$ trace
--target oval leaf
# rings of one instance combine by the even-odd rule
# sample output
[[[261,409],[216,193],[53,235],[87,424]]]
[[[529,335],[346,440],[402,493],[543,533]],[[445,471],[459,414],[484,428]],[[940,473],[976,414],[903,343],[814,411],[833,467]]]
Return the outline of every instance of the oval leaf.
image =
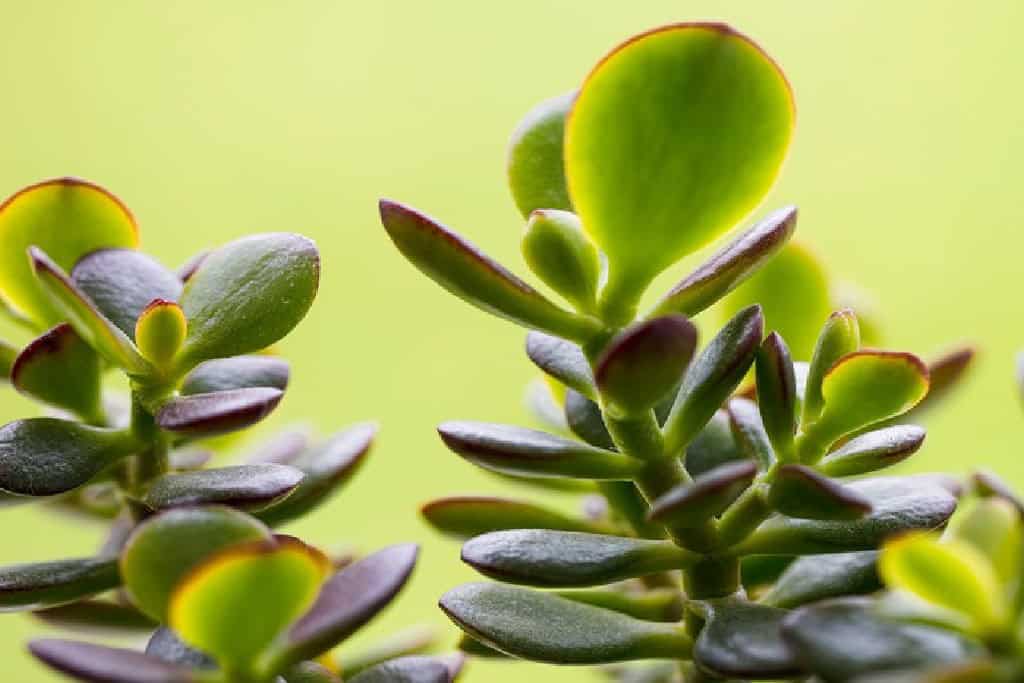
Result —
[[[747,448],[741,450],[734,436],[729,415],[725,410],[718,410],[687,447],[685,455],[685,463],[688,473],[693,477],[699,476],[729,462],[748,459]]]
[[[871,504],[868,500],[851,488],[844,486],[810,468],[800,465],[789,464],[779,467],[769,490],[769,501],[773,508],[792,517],[821,520],[850,520],[862,518],[871,512]]]
[[[791,678],[799,675],[803,670],[780,634],[780,626],[788,611],[732,598],[708,602],[709,610],[704,627],[694,646],[694,660],[705,670],[729,679],[760,679]]]
[[[729,423],[736,445],[746,456],[759,462],[762,467],[766,469],[770,468],[776,461],[776,454],[762,420],[758,407],[751,400],[744,398],[734,398],[728,402],[726,411],[729,417]]]
[[[101,368],[100,359],[89,345],[66,323],[62,323],[31,342],[17,357],[10,372],[11,382],[20,393],[58,408],[71,411],[90,422],[102,422],[103,411],[101,404]]]
[[[49,608],[34,612],[34,616],[50,626],[66,630],[80,631],[91,634],[100,632],[115,635],[148,635],[158,626],[158,622],[151,619],[131,605],[107,600],[80,600],[63,605]]]
[[[526,352],[531,361],[546,374],[572,389],[591,399],[596,399],[596,393],[593,374],[590,365],[579,346],[561,338],[532,330],[527,336],[526,345]]]
[[[375,666],[357,675],[351,679],[352,683],[448,683],[452,680],[448,668],[440,661],[434,658],[422,656],[410,656],[395,659]]]
[[[896,425],[857,436],[826,456],[819,464],[818,469],[828,476],[844,477],[867,473],[893,465],[907,458],[918,450],[923,443],[926,433],[923,428],[913,425]]]
[[[194,437],[204,437],[236,431],[253,425],[266,417],[278,405],[284,393],[279,389],[267,387],[253,387],[185,396],[171,399],[162,405],[156,416],[156,420],[161,429]]]
[[[807,556],[799,558],[789,565],[769,592],[762,596],[761,602],[777,607],[792,608],[828,598],[873,593],[882,587],[877,570],[878,551],[857,552]]]
[[[32,655],[55,670],[80,680],[102,683],[189,683],[196,680],[189,669],[171,664],[136,651],[65,640],[49,639],[38,639],[30,642],[29,649]]]
[[[604,418],[599,406],[592,400],[577,391],[570,389],[566,392],[564,411],[567,425],[571,432],[584,441],[595,447],[614,452],[616,448],[604,422]]]
[[[83,558],[76,559],[16,565],[0,568],[0,611],[36,610],[72,602],[115,588],[120,585],[121,581],[116,559],[104,558]]]
[[[141,354],[159,368],[167,367],[185,339],[187,332],[187,323],[182,310],[176,303],[162,299],[155,299],[140,314],[134,330],[134,336]]]
[[[302,471],[290,466],[274,464],[242,465],[180,473],[166,474],[153,480],[142,498],[142,502],[151,509],[156,510],[193,505],[222,504],[249,510],[258,510],[268,507],[289,494],[297,487],[304,477]]]
[[[479,496],[461,496],[434,500],[422,507],[421,514],[432,527],[441,532],[459,539],[467,539],[489,532],[516,529],[541,529],[601,533],[609,530],[606,526],[564,514],[556,510],[528,502],[503,498]]]
[[[851,309],[843,309],[830,315],[819,334],[809,366],[805,386],[801,424],[808,425],[818,419],[824,406],[824,400],[821,389],[825,374],[842,358],[859,350],[861,341],[858,319]]]
[[[578,217],[571,212],[539,208],[530,215],[521,244],[523,256],[531,270],[543,281],[580,311],[591,312],[595,309],[597,291],[602,267],[599,252],[583,231]]]
[[[572,209],[566,185],[563,156],[563,147],[565,120],[577,93],[573,91],[544,101],[530,110],[513,132],[508,148],[507,169],[509,184],[516,205],[525,218],[536,209],[556,209],[568,211]]]
[[[795,455],[793,448],[794,438],[797,428],[797,408],[798,400],[795,369],[786,343],[778,333],[772,332],[767,336],[758,352],[756,360],[757,401],[764,428],[779,459],[783,461],[791,460]]]
[[[651,504],[650,519],[680,527],[697,527],[723,512],[749,487],[757,474],[757,465],[750,460],[723,464],[698,476],[694,481],[679,485],[657,499]]]
[[[184,378],[181,388],[182,395],[203,394],[244,388],[269,387],[284,390],[288,384],[290,373],[289,363],[285,360],[277,357],[258,355],[245,355],[229,358],[211,360],[200,364]]]

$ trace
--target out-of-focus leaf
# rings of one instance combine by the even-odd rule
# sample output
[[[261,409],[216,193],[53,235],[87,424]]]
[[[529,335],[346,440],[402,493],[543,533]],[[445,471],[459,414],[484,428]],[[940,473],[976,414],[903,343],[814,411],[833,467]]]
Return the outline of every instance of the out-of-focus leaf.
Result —
[[[515,529],[542,529],[599,533],[611,531],[607,526],[570,516],[550,508],[528,502],[503,498],[479,496],[461,496],[434,500],[423,506],[420,512],[430,525],[441,532],[459,539],[468,539],[488,532]]]
[[[841,477],[863,474],[891,466],[909,457],[919,449],[924,441],[926,433],[924,429],[915,425],[896,425],[857,436],[826,456],[819,464],[818,469],[826,475]]]
[[[440,600],[440,607],[459,627],[484,644],[510,655],[531,660],[562,664],[594,664],[654,658],[687,659],[691,649],[691,641],[679,626],[638,620],[615,612],[579,603],[551,594],[497,584],[473,583],[463,585],[448,592]]]
[[[102,415],[100,390],[101,376],[101,366],[99,357],[68,323],[62,323],[31,342],[18,355],[10,371],[11,382],[20,393],[64,410],[70,410],[89,422],[99,422]]]
[[[164,474],[152,481],[142,498],[142,502],[151,509],[158,510],[186,506],[220,504],[256,511],[269,507],[290,494],[303,480],[304,474],[295,467],[275,464],[241,465],[179,473]]]
[[[757,461],[765,469],[769,468],[776,462],[776,455],[757,406],[751,400],[744,398],[734,398],[728,402],[726,410],[729,417],[729,423],[736,445],[746,456]]]
[[[263,419],[277,406],[284,394],[280,389],[268,387],[249,387],[173,398],[162,405],[156,415],[157,424],[164,430],[195,437],[203,437],[226,433],[249,427]]]
[[[758,472],[755,462],[748,460],[723,464],[696,477],[694,481],[681,484],[659,498],[652,503],[650,515],[652,519],[670,524],[674,526],[691,527],[699,526],[728,508],[751,483]]]
[[[101,632],[116,635],[130,635],[149,634],[158,626],[158,622],[152,620],[133,606],[108,600],[86,599],[36,611],[33,615],[52,627],[89,633]]]
[[[508,180],[515,204],[524,217],[528,217],[533,210],[544,209],[572,210],[566,184],[563,159],[563,148],[565,121],[576,95],[574,91],[543,101],[529,111],[513,132],[508,148],[507,165]]]
[[[560,387],[551,387],[554,380],[539,377],[529,382],[525,395],[525,404],[530,414],[547,430],[557,432],[563,432],[568,431],[568,425],[565,417],[563,403],[564,391],[559,391]]]
[[[527,336],[526,345],[527,355],[535,365],[548,375],[592,400],[596,399],[596,394],[592,370],[582,351],[576,344],[542,332],[531,331]]]
[[[290,373],[288,361],[273,356],[253,355],[244,355],[236,357],[212,360],[201,363],[184,378],[181,387],[181,394],[188,395],[210,393],[235,389],[259,387],[270,387],[283,390],[287,387]]]
[[[1001,585],[1015,588],[1014,583],[1019,574],[1024,556],[1024,531],[1018,511],[1010,502],[995,498],[980,500],[965,512],[957,516],[951,531],[952,537],[972,546],[989,561]]]
[[[877,570],[878,551],[857,552],[807,556],[796,559],[778,579],[772,589],[761,598],[760,602],[777,607],[793,608],[828,598],[871,593],[882,587]]]
[[[12,368],[16,359],[20,352],[18,348],[0,339],[0,381],[9,380]]]
[[[928,363],[929,376],[930,380],[928,393],[917,406],[908,413],[908,417],[914,419],[926,414],[938,406],[961,385],[973,362],[976,352],[975,348],[970,346],[964,346],[952,350],[936,358],[931,359]]]
[[[822,394],[822,383],[827,372],[842,358],[860,350],[860,331],[857,317],[852,310],[844,309],[832,313],[826,321],[818,336],[806,377],[801,424],[807,425],[818,419],[824,406],[824,398]]]
[[[196,669],[216,669],[216,663],[214,659],[207,654],[193,648],[184,642],[172,629],[161,625],[152,635],[146,646],[145,653],[169,663],[176,664]]]
[[[278,680],[287,683],[341,683],[341,679],[331,671],[317,662],[309,661],[298,663],[285,672]]]
[[[175,302],[158,299],[152,301],[140,314],[134,330],[134,335],[140,353],[157,367],[166,367],[179,349],[187,334],[187,322],[181,308]]]
[[[577,216],[571,212],[549,209],[540,209],[530,214],[521,245],[523,256],[532,271],[550,287],[581,311],[594,311],[597,292],[601,271],[601,261],[598,251],[583,231]]]
[[[189,668],[174,665],[157,658],[132,650],[108,647],[81,642],[53,639],[38,639],[29,642],[29,649],[33,656],[55,670],[80,680],[98,683],[191,683],[198,680]]]
[[[9,305],[32,320],[40,329],[54,325],[65,319],[63,313],[38,286],[24,253],[31,246],[36,246],[47,252],[61,268],[69,269],[83,256],[97,249],[112,247],[135,247],[138,243],[138,233],[134,218],[124,204],[107,190],[86,181],[72,178],[60,178],[42,182],[22,189],[0,204],[0,240],[4,244],[0,256],[0,296]]]
[[[451,680],[448,669],[442,662],[435,658],[423,656],[407,656],[388,661],[377,665],[358,674],[351,679],[351,683],[447,683]]]
[[[349,676],[353,676],[365,669],[388,660],[401,656],[425,652],[437,643],[439,632],[434,626],[417,625],[394,632],[354,653],[344,650],[334,658],[338,661],[338,668]]]
[[[685,567],[694,563],[699,557],[669,542],[577,532],[521,529],[488,533],[470,540],[463,545],[461,558],[479,572],[505,582],[548,587],[584,587],[611,583],[617,581]]]
[[[798,400],[795,371],[787,344],[778,333],[772,332],[767,336],[758,352],[756,360],[756,371],[758,406],[765,430],[779,459],[785,461],[793,457],[793,442],[797,427],[797,408]]]
[[[0,611],[18,611],[42,609],[76,601],[117,587],[121,582],[116,559],[97,557],[14,565],[0,568]]]
[[[777,608],[735,599],[708,601],[707,621],[694,646],[694,660],[705,670],[725,678],[736,679],[763,679],[790,678],[802,674],[802,668],[782,638],[780,632],[780,625],[787,612]]]
[[[851,488],[843,485],[805,466],[793,464],[788,464],[780,467],[769,490],[769,501],[775,509],[792,517],[821,520],[847,520],[860,519],[871,512],[871,502]]]
[[[972,475],[973,488],[977,494],[983,497],[995,497],[1011,503],[1024,518],[1024,501],[1014,491],[1011,486],[993,472],[988,470],[979,470]]]
[[[411,208],[392,201],[382,200],[379,205],[382,223],[398,249],[416,267],[447,290],[486,311],[532,329],[542,330],[558,336],[579,341],[585,340],[599,330],[596,320],[580,316],[560,308],[502,266],[482,253],[474,246],[440,224]]]

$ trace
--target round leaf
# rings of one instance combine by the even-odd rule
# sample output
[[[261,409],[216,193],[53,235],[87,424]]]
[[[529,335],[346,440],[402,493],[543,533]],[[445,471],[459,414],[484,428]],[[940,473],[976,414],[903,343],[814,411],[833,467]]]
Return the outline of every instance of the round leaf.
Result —
[[[158,367],[166,367],[179,349],[185,338],[187,331],[187,322],[181,308],[174,302],[158,299],[151,302],[139,315],[134,331],[134,336],[140,352],[144,357]]]
[[[524,257],[531,270],[543,281],[575,306],[578,310],[593,311],[601,270],[600,254],[582,230],[578,217],[571,212],[546,209],[539,209],[530,215],[522,241],[521,246]]]
[[[508,148],[507,169],[509,184],[516,205],[525,218],[538,209],[571,210],[564,170],[563,151],[565,120],[575,98],[576,92],[570,92],[544,101],[530,110],[513,132]]]
[[[451,677],[448,668],[440,661],[434,658],[419,656],[411,656],[398,658],[375,666],[357,675],[351,679],[352,683],[449,683]]]

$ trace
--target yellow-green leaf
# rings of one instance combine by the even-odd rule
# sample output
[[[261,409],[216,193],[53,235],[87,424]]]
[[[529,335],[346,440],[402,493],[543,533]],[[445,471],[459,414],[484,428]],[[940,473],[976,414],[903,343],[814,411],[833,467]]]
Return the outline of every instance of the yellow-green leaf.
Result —
[[[183,343],[187,332],[187,322],[181,308],[175,302],[158,299],[150,303],[141,313],[135,327],[135,339],[140,352],[145,358],[159,367],[166,367]]]

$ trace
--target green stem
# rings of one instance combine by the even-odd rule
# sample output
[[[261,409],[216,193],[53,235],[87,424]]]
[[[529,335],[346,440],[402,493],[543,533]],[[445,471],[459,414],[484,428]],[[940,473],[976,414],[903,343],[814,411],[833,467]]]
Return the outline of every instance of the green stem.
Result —
[[[719,541],[722,547],[726,548],[740,542],[756,529],[761,523],[771,515],[772,510],[767,500],[767,484],[757,483],[748,488],[740,497],[722,516],[717,527]]]

